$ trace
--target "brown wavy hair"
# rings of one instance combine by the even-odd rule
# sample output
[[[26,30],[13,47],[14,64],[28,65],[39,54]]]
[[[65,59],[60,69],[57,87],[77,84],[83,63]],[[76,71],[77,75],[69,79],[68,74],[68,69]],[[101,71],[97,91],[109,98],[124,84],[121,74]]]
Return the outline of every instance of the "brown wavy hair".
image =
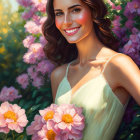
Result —
[[[67,63],[77,58],[78,54],[78,50],[77,49],[76,44],[72,44],[68,43],[66,39],[64,37],[56,27],[55,22],[55,17],[53,5],[53,0],[48,0],[46,7],[47,16],[47,20],[45,22],[42,27],[42,29],[44,36],[48,42],[46,46],[44,47],[44,51],[48,59],[55,63],[59,65]],[[111,22],[108,18],[104,18],[107,14],[107,8],[103,0],[82,0],[82,2],[83,2],[89,6],[93,12],[93,20],[95,31],[96,34],[99,40],[106,46],[112,49],[117,51],[117,45],[118,40],[114,37],[110,28]]]

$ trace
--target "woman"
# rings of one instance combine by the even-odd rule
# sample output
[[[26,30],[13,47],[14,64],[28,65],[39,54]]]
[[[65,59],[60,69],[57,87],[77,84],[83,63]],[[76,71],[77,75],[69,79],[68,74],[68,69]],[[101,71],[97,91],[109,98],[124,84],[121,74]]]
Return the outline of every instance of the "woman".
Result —
[[[104,18],[107,13],[107,9],[105,5],[102,0],[48,0],[47,7],[47,12],[48,18],[43,27],[43,32],[46,39],[48,43],[45,49],[48,58],[59,65],[52,73],[51,76],[52,93],[55,104],[71,103],[83,108],[83,112],[85,116],[86,120],[86,126],[83,135],[83,140],[112,140],[118,128],[130,97],[131,95],[140,106],[140,73],[139,69],[129,56],[116,52],[115,49],[116,39],[112,35],[109,27],[110,25],[110,21]]]

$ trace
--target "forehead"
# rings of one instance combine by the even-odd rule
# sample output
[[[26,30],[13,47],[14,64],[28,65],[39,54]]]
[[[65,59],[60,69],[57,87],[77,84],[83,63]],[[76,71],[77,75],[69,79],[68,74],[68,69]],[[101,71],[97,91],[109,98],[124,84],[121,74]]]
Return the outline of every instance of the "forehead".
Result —
[[[62,9],[67,8],[73,5],[80,4],[80,5],[84,5],[84,3],[80,0],[53,0],[53,5],[54,9],[59,9],[57,8]]]

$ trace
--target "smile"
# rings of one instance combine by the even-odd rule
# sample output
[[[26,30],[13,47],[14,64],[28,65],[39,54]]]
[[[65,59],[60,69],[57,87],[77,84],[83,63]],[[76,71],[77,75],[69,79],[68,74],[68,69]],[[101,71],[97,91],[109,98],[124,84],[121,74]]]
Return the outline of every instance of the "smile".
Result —
[[[80,27],[75,27],[77,28],[67,29],[65,31],[68,36],[69,36],[73,35],[77,33]]]

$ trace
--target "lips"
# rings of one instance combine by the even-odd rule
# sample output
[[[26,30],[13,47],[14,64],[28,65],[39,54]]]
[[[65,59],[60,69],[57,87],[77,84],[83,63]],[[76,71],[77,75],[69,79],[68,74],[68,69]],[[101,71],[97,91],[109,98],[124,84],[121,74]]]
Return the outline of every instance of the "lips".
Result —
[[[72,28],[66,29],[64,30],[67,35],[69,36],[73,35],[77,33],[80,27],[74,27],[76,28]]]

